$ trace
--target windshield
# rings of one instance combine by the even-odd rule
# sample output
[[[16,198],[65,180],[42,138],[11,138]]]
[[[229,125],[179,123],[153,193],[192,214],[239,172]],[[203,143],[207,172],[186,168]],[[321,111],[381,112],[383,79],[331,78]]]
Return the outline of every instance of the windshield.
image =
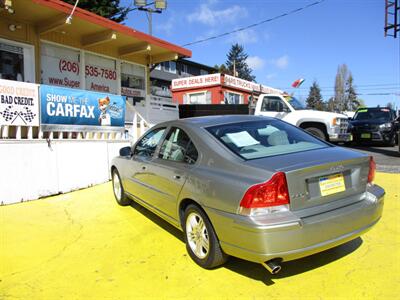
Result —
[[[302,110],[306,109],[304,105],[297,99],[291,96],[284,96],[284,97],[292,107],[296,110]]]
[[[364,120],[385,121],[390,121],[390,110],[386,108],[364,108],[366,109],[361,109],[357,111],[353,119],[356,120]]]
[[[247,160],[298,152],[329,147],[327,144],[308,134],[294,126],[279,120],[268,120],[244,122],[234,123],[215,126],[206,128],[209,132],[228,148],[237,155]]]

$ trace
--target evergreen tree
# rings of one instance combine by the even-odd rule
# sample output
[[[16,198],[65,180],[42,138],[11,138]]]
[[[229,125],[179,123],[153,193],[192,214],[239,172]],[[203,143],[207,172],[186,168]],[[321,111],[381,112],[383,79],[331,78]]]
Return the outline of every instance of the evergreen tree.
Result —
[[[225,65],[226,64],[222,64],[220,65],[216,64],[214,67],[217,71],[217,73],[228,74],[228,75],[232,75],[229,71]]]
[[[120,0],[79,0],[78,7],[89,11],[98,15],[119,23],[125,20],[129,11],[129,8],[125,8],[120,6]],[[62,0],[74,6],[76,0]]]
[[[306,100],[307,106],[309,108],[319,110],[323,110],[324,106],[320,88],[317,82],[315,80],[310,88],[309,94]]]
[[[255,81],[255,77],[252,73],[252,69],[248,65],[246,61],[248,57],[244,50],[243,46],[236,43],[236,44],[232,45],[231,49],[227,55],[227,60],[225,64],[230,74],[231,74],[245,80],[251,81]],[[237,74],[234,74],[234,69],[236,70]]]
[[[334,112],[335,110],[335,98],[333,97],[331,97],[328,101],[326,105],[327,109],[327,111]]]
[[[353,77],[350,71],[349,74],[349,75],[346,83],[347,87],[346,91],[347,109],[353,111],[357,109],[357,108],[360,104],[357,98],[357,94],[353,85]]]

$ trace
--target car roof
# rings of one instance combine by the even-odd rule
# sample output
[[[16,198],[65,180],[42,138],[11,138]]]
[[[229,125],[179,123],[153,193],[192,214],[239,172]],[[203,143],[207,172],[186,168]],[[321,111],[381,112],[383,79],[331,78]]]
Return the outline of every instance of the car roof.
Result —
[[[216,115],[214,116],[193,117],[189,118],[181,119],[173,121],[165,122],[165,125],[178,125],[180,124],[193,127],[206,127],[225,124],[231,123],[251,121],[264,120],[270,120],[274,118],[262,116],[246,115]]]

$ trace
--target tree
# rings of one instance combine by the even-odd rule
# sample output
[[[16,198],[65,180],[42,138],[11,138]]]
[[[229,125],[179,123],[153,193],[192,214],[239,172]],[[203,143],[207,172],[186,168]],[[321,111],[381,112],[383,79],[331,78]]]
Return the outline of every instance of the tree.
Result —
[[[82,0],[78,2],[78,7],[89,11],[98,15],[119,23],[125,20],[129,11],[129,8],[120,6],[120,0]],[[76,0],[62,0],[74,6]]]
[[[252,73],[252,69],[248,65],[246,61],[248,57],[244,50],[243,46],[237,43],[233,44],[227,56],[227,60],[225,64],[230,74],[249,81],[255,81],[256,77]],[[237,74],[234,74],[234,69],[236,70]]]
[[[347,88],[346,89],[346,102],[347,106],[346,109],[349,110],[353,111],[357,109],[360,104],[360,103],[357,97],[357,94],[353,85],[353,77],[351,72],[349,72],[349,73],[346,84]]]
[[[335,80],[335,94],[334,99],[335,109],[342,111],[346,110],[346,98],[345,93],[346,89],[345,87],[348,75],[348,69],[346,64],[344,64],[339,66],[337,72]]]
[[[360,101],[357,96],[357,92],[353,83],[354,79],[346,64],[342,64],[344,65],[339,65],[335,80],[335,94],[334,99],[335,109],[340,111],[353,110],[360,106]]]
[[[331,111],[331,112],[335,111],[335,98],[333,97],[331,97],[326,104],[327,111]]]
[[[227,68],[225,64],[221,64],[221,65],[216,64],[214,67],[217,71],[217,73],[227,74],[231,74]]]
[[[309,94],[306,100],[307,106],[309,108],[315,109],[318,110],[323,110],[324,106],[320,88],[317,82],[315,80],[310,88]]]

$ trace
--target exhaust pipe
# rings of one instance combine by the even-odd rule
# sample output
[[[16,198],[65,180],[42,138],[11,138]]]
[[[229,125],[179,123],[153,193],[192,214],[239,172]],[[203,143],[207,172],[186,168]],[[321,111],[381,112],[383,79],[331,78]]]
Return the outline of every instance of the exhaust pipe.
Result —
[[[281,271],[282,268],[280,264],[282,260],[283,259],[277,258],[270,260],[266,262],[263,262],[262,265],[272,274],[276,274]]]

